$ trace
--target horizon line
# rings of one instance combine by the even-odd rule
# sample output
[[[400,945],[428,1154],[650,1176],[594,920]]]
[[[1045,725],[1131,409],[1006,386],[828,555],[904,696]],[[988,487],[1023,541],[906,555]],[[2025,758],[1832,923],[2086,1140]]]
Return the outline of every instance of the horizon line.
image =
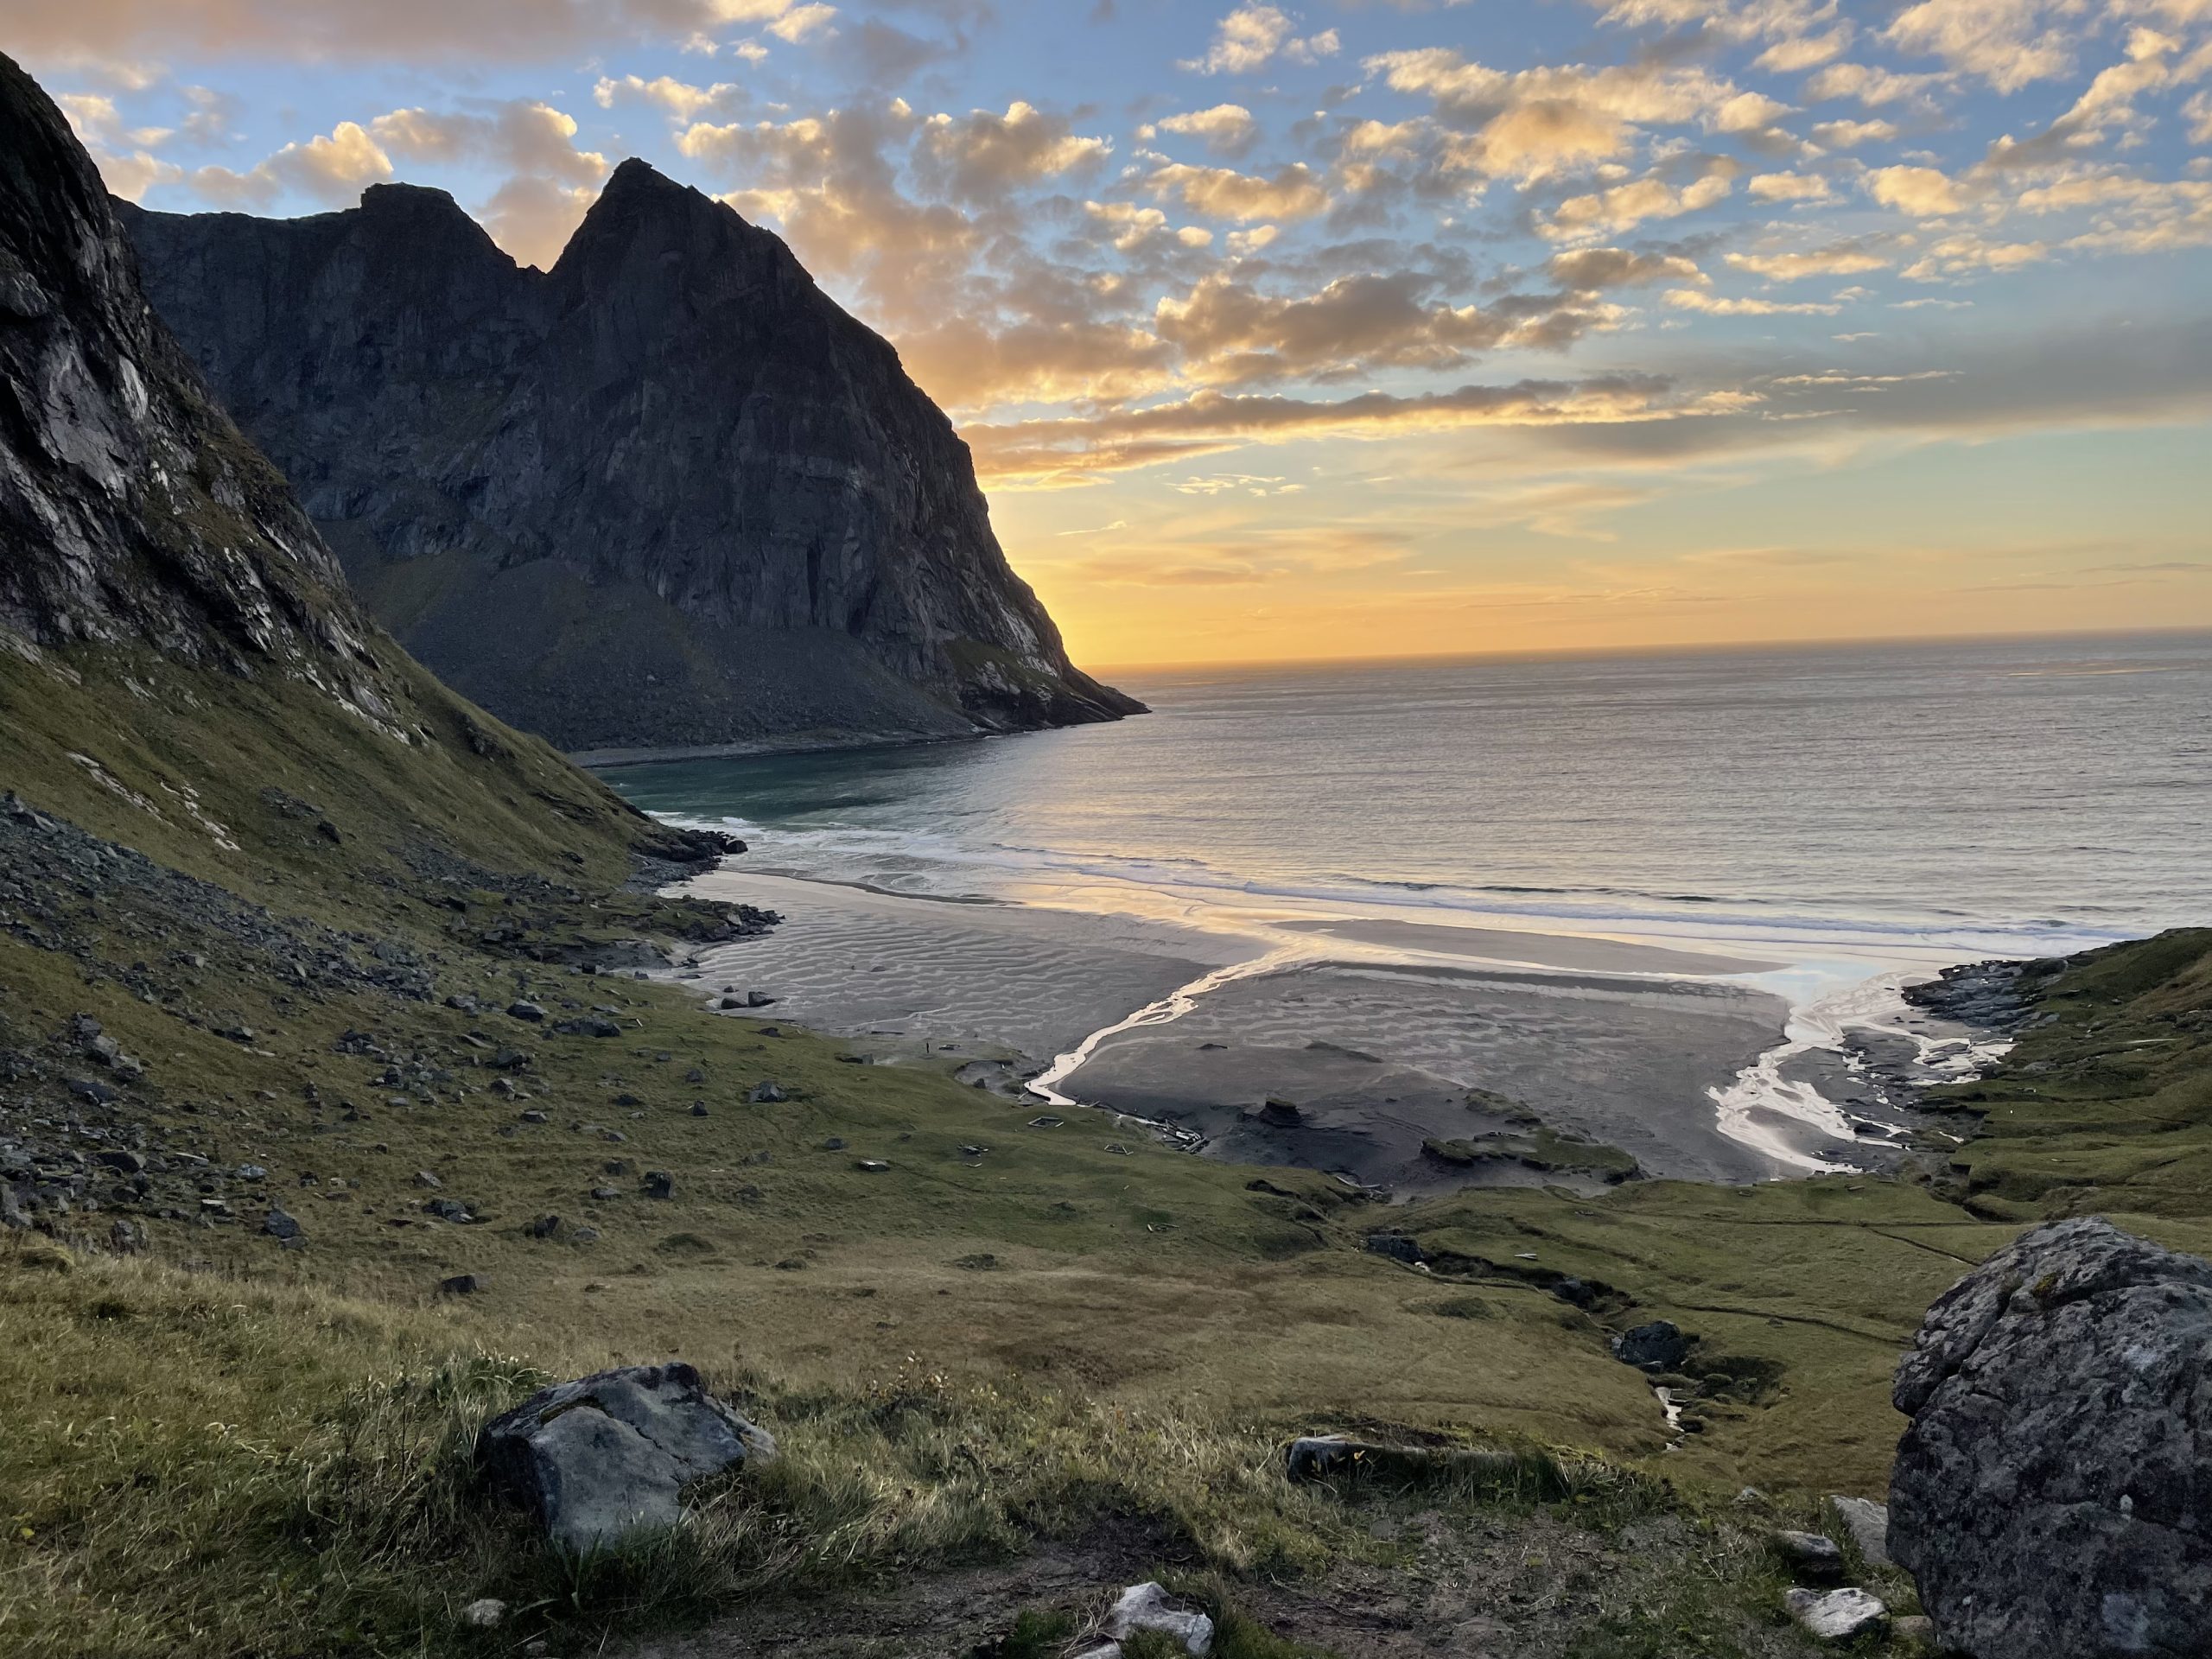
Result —
[[[1867,647],[2156,638],[2201,635],[2212,639],[2212,621],[2164,626],[2060,630],[2049,629],[1888,635],[1855,635],[1797,639],[1721,640],[1651,645],[1559,647],[1282,658],[1160,659],[1077,665],[1094,677],[1137,672],[1245,671],[1528,660],[1531,661],[1733,654]]]

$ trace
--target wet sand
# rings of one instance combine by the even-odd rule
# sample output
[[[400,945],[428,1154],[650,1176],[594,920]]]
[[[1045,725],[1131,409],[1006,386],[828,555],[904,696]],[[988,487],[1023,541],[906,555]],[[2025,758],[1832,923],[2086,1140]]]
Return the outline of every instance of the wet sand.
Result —
[[[1532,1109],[1549,1128],[1628,1151],[1646,1175],[1726,1181],[1760,1180],[1781,1173],[1774,1160],[1720,1134],[1707,1090],[1727,1080],[1777,1039],[1787,1012],[1781,999],[1741,988],[1685,982],[1317,963],[1224,986],[1176,1022],[1109,1037],[1063,1087],[1078,1098],[1176,1124],[1206,1137],[1210,1148],[1237,1160],[1325,1168],[1408,1195],[1481,1182],[1598,1185],[1597,1179],[1501,1164],[1470,1173],[1423,1154],[1422,1143],[1497,1132],[1511,1127],[1467,1099],[1475,1088]]]
[[[759,1014],[834,1033],[884,1060],[948,1052],[970,1063],[963,1075],[1011,1088],[1087,1038],[1221,968],[1268,958],[1196,999],[1181,1016],[1109,1035],[1058,1087],[1074,1100],[1166,1122],[1202,1139],[1210,1154],[1243,1161],[1321,1168],[1407,1194],[1477,1184],[1600,1180],[1491,1159],[1472,1168],[1440,1162],[1422,1144],[1512,1129],[1512,1118],[1467,1105],[1471,1089],[1517,1101],[1555,1130],[1626,1150],[1649,1175],[1744,1182],[1782,1173],[1775,1160],[1720,1134],[1709,1094],[1779,1039],[1787,1009],[1779,997],[1725,982],[1649,977],[1652,957],[1694,957],[1707,973],[1735,971],[1726,959],[1603,941],[1511,936],[1560,945],[1560,956],[1606,964],[1606,973],[1330,961],[1328,938],[1313,935],[1308,955],[1251,938],[1127,918],[1014,906],[963,905],[825,883],[723,872],[693,884],[698,896],[777,908],[788,921],[772,934],[705,950],[690,973],[702,991],[760,991],[778,1000]]]
[[[1496,961],[1607,974],[1645,973],[1728,976],[1770,971],[1781,964],[1685,949],[1677,949],[1591,937],[1377,919],[1353,919],[1277,924],[1287,931],[1426,953],[1465,956]]]
[[[1246,954],[1237,943],[1199,931],[1065,912],[912,898],[858,887],[725,872],[701,878],[686,889],[700,897],[778,910],[787,922],[772,933],[699,952],[696,984],[707,990],[760,991],[777,1000],[760,1014],[855,1039],[855,1049],[893,1058],[929,1050],[1007,1060],[992,1077],[1027,1076],[1096,1030]]]

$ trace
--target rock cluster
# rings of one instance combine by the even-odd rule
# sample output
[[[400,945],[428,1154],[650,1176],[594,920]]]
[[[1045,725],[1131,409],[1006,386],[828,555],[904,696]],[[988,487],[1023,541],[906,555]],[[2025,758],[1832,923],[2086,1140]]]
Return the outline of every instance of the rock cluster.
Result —
[[[1915,1578],[1941,1637],[1982,1659],[2212,1652],[2212,1262],[2167,1250],[2092,1218],[2037,1226],[1993,1256],[1935,1303],[1895,1379],[1894,1403],[1910,1418],[1892,1474],[1887,1548]]]

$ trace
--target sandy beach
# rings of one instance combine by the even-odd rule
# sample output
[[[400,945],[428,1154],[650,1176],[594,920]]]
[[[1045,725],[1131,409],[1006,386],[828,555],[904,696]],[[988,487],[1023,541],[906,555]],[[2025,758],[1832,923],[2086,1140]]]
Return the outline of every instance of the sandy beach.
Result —
[[[878,1062],[951,1058],[967,1076],[1033,1105],[1019,1085],[1092,1038],[1096,1046],[1055,1084],[1070,1100],[1170,1124],[1224,1159],[1324,1169],[1406,1196],[1472,1184],[1561,1182],[1595,1188],[1622,1172],[1573,1151],[1576,1138],[1627,1154],[1643,1175],[1738,1181],[1773,1178],[1785,1166],[1719,1131],[1711,1095],[1779,1041],[1789,1009],[1780,997],[1723,979],[1663,976],[1690,966],[1725,976],[1761,964],[1611,940],[1357,921],[1287,927],[1277,939],[1035,906],[955,902],[727,870],[692,884],[698,896],[774,908],[788,918],[774,933],[703,951],[683,973],[706,994],[771,996],[760,1014],[842,1035]],[[1338,951],[1363,944],[1416,949],[1436,962],[1343,959]],[[1535,1121],[1556,1137],[1541,1158],[1521,1158]],[[1551,969],[1448,961],[1488,954],[1507,963],[1554,963]],[[1166,1007],[1175,994],[1218,974],[1220,983]],[[1096,1037],[1147,1009],[1146,1021]]]

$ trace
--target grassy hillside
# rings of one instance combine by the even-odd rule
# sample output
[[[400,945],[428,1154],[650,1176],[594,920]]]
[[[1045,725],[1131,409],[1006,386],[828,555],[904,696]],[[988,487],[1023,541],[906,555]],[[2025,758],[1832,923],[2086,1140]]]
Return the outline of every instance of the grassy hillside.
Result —
[[[1928,1301],[2033,1217],[2094,1208],[2181,1248],[2212,1247],[2204,1175],[2212,933],[2106,951],[2039,982],[2043,1023],[1997,1077],[1952,1092],[1962,1144],[1916,1179],[1838,1179],[1735,1191],[1649,1182],[1587,1199],[1557,1190],[1491,1192],[1395,1209],[1352,1198],[1321,1178],[1192,1160],[1084,1113],[1058,1128],[933,1069],[853,1064],[837,1046],[630,976],[642,941],[721,925],[721,915],[622,890],[639,821],[556,756],[412,677],[414,744],[366,735],[325,700],[112,655],[41,667],[0,657],[0,784],[154,863],[73,854],[65,830],[0,823],[20,859],[0,883],[0,1138],[79,1183],[0,1256],[0,1385],[19,1406],[0,1470],[9,1529],[0,1638],[30,1654],[497,1651],[454,1623],[460,1604],[501,1593],[563,1649],[760,1595],[845,1594],[888,1572],[942,1573],[1039,1535],[1082,1540],[1115,1515],[1159,1558],[1229,1573],[1231,1595],[1262,1599],[1285,1573],[1333,1587],[1398,1560],[1374,1535],[1436,1513],[1452,1538],[1556,1524],[1606,1550],[1657,1516],[1681,1529],[1668,1580],[1528,1636],[1529,1653],[1695,1627],[1698,1652],[1794,1651],[1735,1490],[1756,1484],[1802,1518],[1822,1491],[1880,1492],[1897,1433],[1887,1378]],[[696,1538],[569,1580],[469,1496],[463,1448],[471,1427],[545,1374],[676,1354],[709,1369],[796,1448],[783,1473],[714,1497]],[[1419,1495],[1383,1519],[1284,1485],[1273,1447],[1317,1427],[1529,1448],[1529,1490]],[[1674,1452],[1646,1380],[1609,1357],[1608,1332],[1659,1316],[1703,1338],[1681,1378],[1692,1432]],[[143,1078],[92,1065],[79,1015],[144,1065]],[[264,1230],[272,1205],[297,1221],[303,1248]],[[1381,1234],[1413,1240],[1421,1266],[1372,1247]]]

